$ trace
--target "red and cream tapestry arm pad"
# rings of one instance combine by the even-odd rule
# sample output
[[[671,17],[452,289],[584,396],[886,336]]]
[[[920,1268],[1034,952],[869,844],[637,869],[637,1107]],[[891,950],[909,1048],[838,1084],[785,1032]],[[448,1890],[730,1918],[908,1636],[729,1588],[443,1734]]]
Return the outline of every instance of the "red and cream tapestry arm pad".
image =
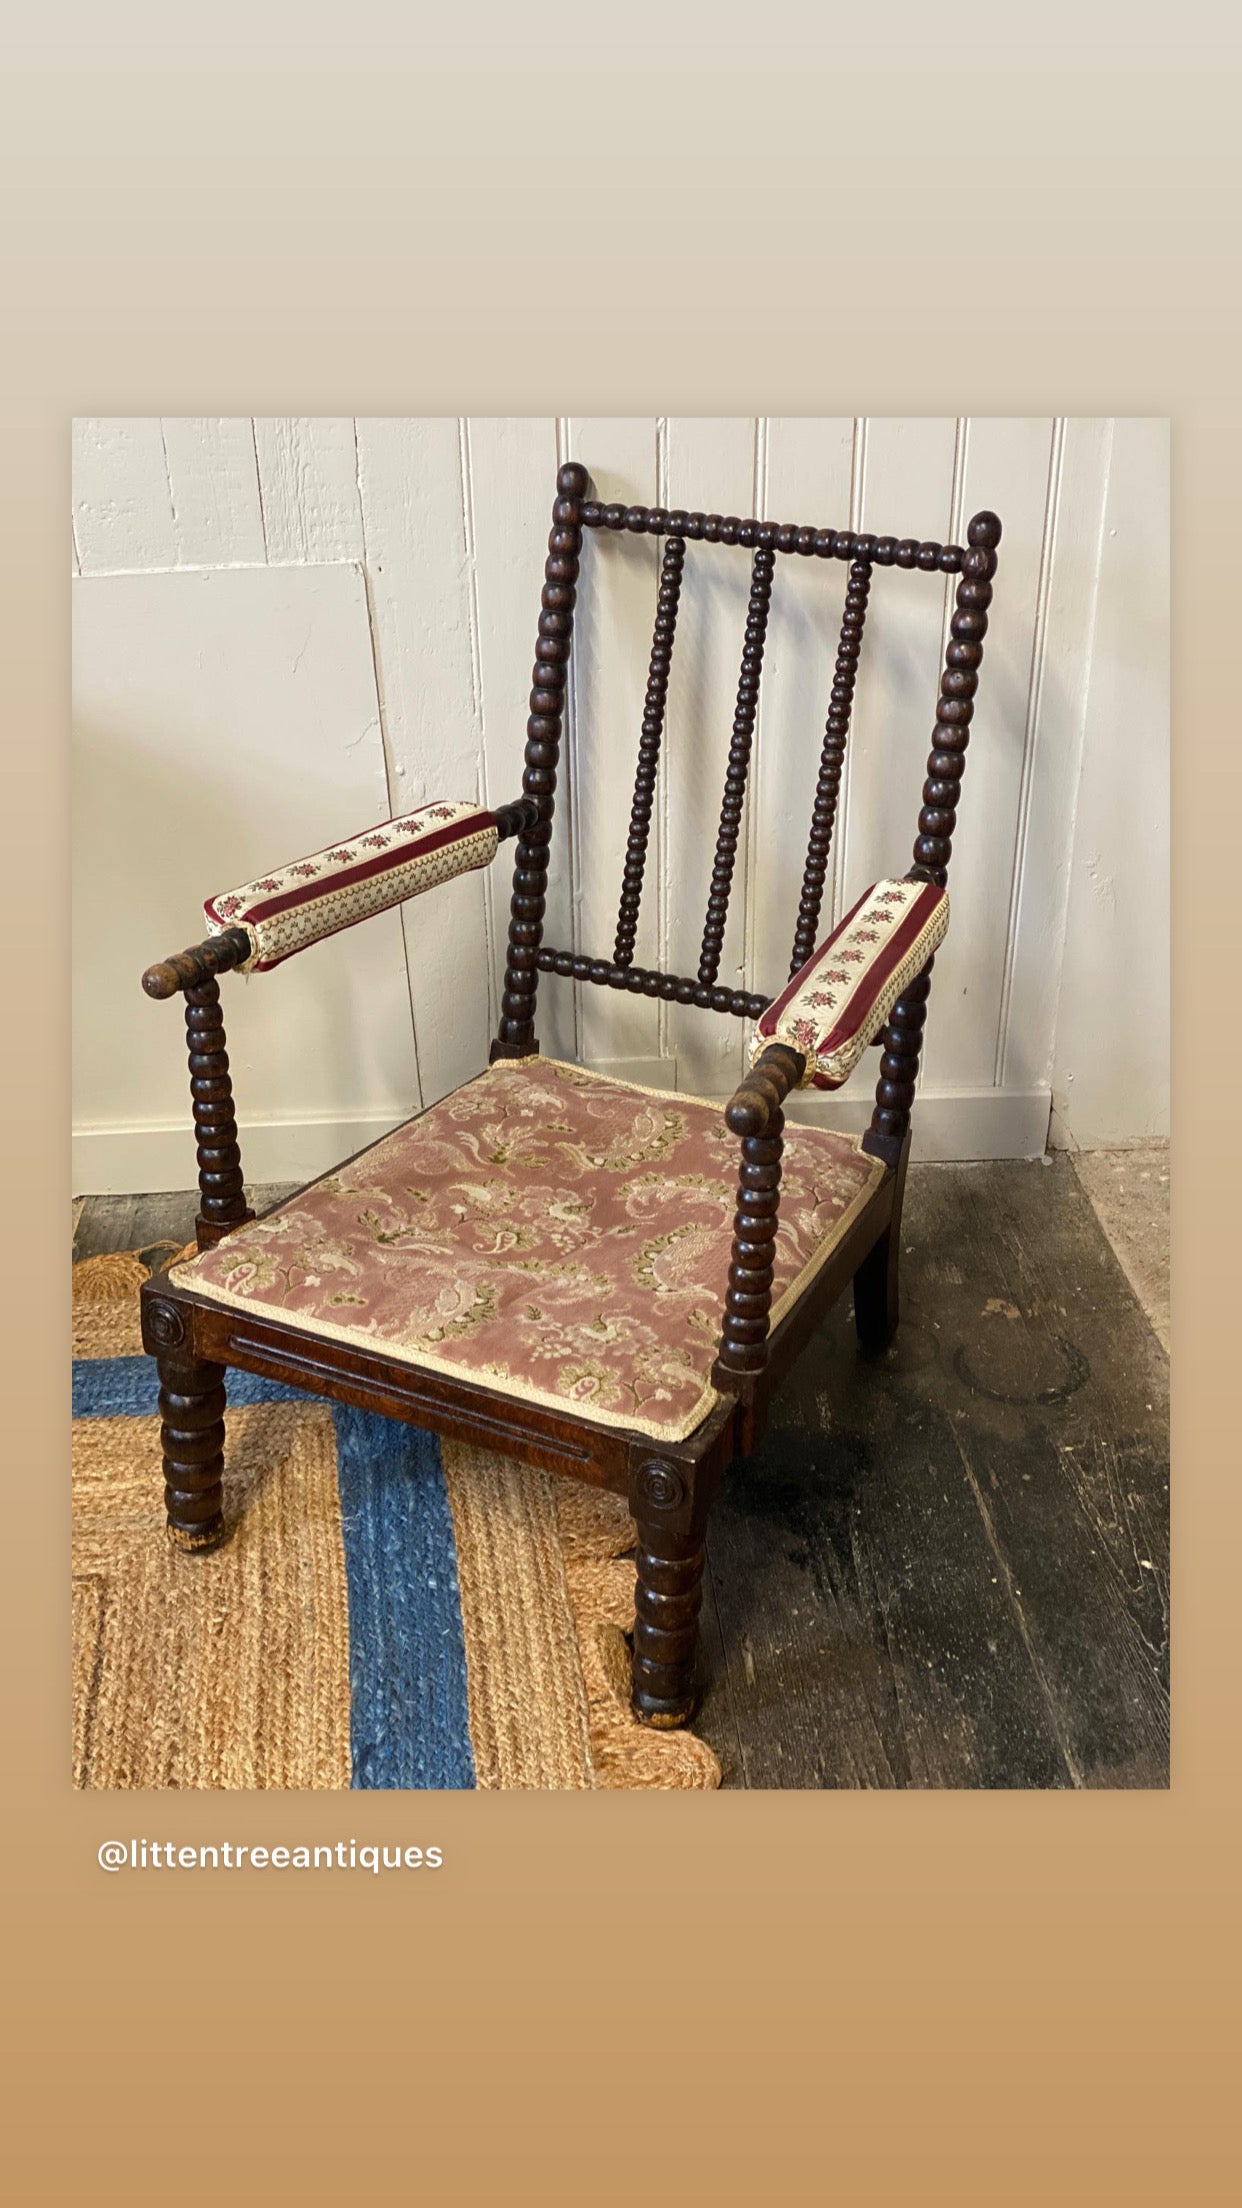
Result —
[[[311,944],[465,872],[488,865],[496,854],[498,833],[494,815],[471,802],[439,801],[428,804],[348,838],[310,856],[284,864],[252,882],[208,899],[204,908],[210,933],[241,926],[250,937],[253,952],[241,971],[266,971]]]
[[[946,936],[949,914],[947,890],[933,883],[894,878],[872,886],[794,976],[758,1021],[751,1053],[752,1064],[770,1043],[783,1042],[805,1056],[806,1066],[801,1085],[832,1089],[842,1086],[888,1018],[901,993],[917,977]]]

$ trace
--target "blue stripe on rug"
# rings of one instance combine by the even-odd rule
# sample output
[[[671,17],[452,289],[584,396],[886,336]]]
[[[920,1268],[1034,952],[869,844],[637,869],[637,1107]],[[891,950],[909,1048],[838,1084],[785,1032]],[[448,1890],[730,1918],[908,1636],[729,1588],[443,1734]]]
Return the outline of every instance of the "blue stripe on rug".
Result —
[[[74,1419],[122,1415],[155,1415],[158,1410],[158,1378],[154,1360],[142,1354],[115,1358],[73,1360],[72,1413]],[[232,1407],[274,1402],[311,1400],[304,1392],[247,1372],[230,1370],[227,1382],[227,1401]]]
[[[466,1682],[466,1666],[452,1518],[437,1439],[428,1432],[333,1403],[350,1626],[352,1785],[360,1789],[470,1789],[475,1785]],[[158,1408],[158,1380],[153,1359],[142,1355],[73,1361],[73,1417],[154,1415]],[[231,1368],[227,1378],[228,1402],[232,1407],[322,1398]]]
[[[475,1786],[466,1682],[466,1663],[452,1519],[437,1439],[426,1431],[343,1406],[334,1406],[343,1531],[349,1593],[353,1785],[368,1789],[467,1789]]]

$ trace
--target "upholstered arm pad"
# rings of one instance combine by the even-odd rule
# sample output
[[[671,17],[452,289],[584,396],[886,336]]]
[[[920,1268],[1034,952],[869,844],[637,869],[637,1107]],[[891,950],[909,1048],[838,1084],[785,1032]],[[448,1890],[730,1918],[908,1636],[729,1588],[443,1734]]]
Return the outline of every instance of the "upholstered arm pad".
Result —
[[[313,855],[281,866],[255,881],[208,899],[204,909],[211,934],[242,927],[251,941],[252,953],[241,971],[266,971],[309,945],[464,872],[488,865],[497,851],[498,829],[496,815],[467,802],[434,802],[362,832]]]
[[[946,935],[949,913],[947,892],[937,884],[902,879],[883,881],[871,887],[759,1018],[752,1048],[752,1065],[773,1042],[781,1042],[805,1056],[806,1065],[801,1084],[832,1090],[843,1084],[887,1020],[902,991],[917,977]]]

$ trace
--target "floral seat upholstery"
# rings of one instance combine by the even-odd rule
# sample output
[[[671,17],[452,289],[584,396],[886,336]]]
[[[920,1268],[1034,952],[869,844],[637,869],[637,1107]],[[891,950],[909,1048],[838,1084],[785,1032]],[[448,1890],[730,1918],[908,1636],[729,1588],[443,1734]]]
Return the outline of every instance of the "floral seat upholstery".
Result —
[[[173,1280],[209,1298],[544,1405],[669,1441],[689,1435],[708,1413],[730,1252],[739,1158],[718,1104],[641,1088],[562,1063],[538,1059],[500,1063],[275,1210],[173,1270]],[[808,1286],[884,1172],[851,1136],[793,1125],[786,1130],[772,1310],[774,1324]]]

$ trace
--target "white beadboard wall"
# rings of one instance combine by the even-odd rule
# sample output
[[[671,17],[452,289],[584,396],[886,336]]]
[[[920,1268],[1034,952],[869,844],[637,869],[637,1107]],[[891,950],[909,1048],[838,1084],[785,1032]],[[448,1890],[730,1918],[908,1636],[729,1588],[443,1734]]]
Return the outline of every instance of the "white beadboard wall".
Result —
[[[995,507],[1006,529],[952,873],[953,926],[938,967],[916,1125],[918,1154],[946,1158],[1037,1154],[1049,1135],[1083,1147],[1164,1133],[1168,1114],[1168,423],[1146,419],[85,419],[75,424],[73,465],[75,1012],[74,1185],[79,1192],[136,1192],[194,1182],[178,1008],[148,1003],[137,978],[150,959],[202,936],[202,896],[436,794],[498,802],[518,794],[543,554],[556,465],[571,455],[587,463],[601,497],[947,539],[958,537],[973,509]],[[484,1065],[503,963],[509,851],[494,866],[322,945],[265,978],[223,984],[246,1171],[261,1182],[318,1172]],[[599,955],[611,951],[653,612],[658,546],[601,533],[585,546],[546,939]],[[845,579],[842,566],[778,559],[747,811],[721,978],[775,990],[785,977]],[[637,959],[694,971],[737,680],[750,564],[744,552],[689,546]],[[873,583],[831,880],[833,913],[910,857],[952,582],[890,569]],[[746,1037],[737,1022],[542,977],[539,1024],[542,1047],[661,1086],[723,1096],[743,1068]],[[857,1128],[869,1117],[874,1056],[841,1098],[801,1097],[798,1113]]]

